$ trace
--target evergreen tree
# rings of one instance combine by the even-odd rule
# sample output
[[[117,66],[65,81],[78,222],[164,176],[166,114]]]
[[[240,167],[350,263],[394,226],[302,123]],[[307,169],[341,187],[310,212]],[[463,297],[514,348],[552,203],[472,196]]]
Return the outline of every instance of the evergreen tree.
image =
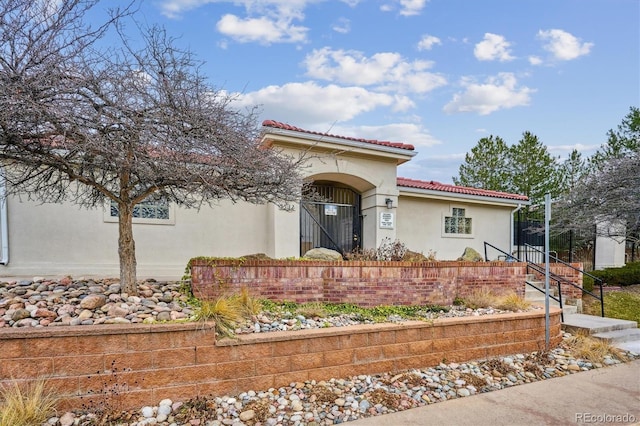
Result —
[[[503,139],[497,136],[491,136],[480,139],[478,143],[465,157],[465,161],[459,168],[459,177],[453,177],[453,180],[456,185],[500,191],[509,191],[508,155],[509,149]]]
[[[560,172],[562,180],[562,186],[563,192],[570,191],[576,187],[583,177],[584,178],[588,171],[587,162],[582,156],[580,152],[574,149],[560,167]]]
[[[607,160],[611,158],[620,158],[632,154],[640,148],[640,108],[631,106],[629,112],[623,119],[620,125],[618,125],[617,130],[610,129],[607,133],[608,139],[606,143],[600,147],[602,148],[592,156],[589,161],[591,168],[601,168]]]
[[[516,145],[512,145],[509,150],[511,191],[528,196],[533,205],[543,203],[545,193],[550,193],[553,199],[561,193],[561,184],[562,180],[559,165],[556,158],[550,155],[545,145],[534,135],[528,131],[523,133],[523,137]]]

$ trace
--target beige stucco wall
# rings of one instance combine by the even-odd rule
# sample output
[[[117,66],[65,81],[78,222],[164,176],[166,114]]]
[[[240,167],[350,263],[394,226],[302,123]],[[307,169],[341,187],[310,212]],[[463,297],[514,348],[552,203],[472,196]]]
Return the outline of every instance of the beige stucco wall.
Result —
[[[472,201],[433,200],[420,195],[401,193],[397,186],[397,165],[410,159],[413,154],[402,150],[380,150],[365,143],[348,146],[325,140],[309,141],[276,134],[269,145],[285,154],[297,156],[306,151],[306,166],[300,170],[309,181],[327,181],[347,185],[360,193],[363,219],[363,248],[376,248],[386,238],[402,240],[411,250],[426,253],[434,249],[439,260],[457,259],[467,245],[483,252],[483,242],[487,241],[506,250],[510,243],[510,216],[514,204],[488,206]],[[183,274],[186,263],[191,257],[202,256],[234,257],[256,253],[264,253],[273,258],[299,257],[300,237],[299,205],[292,211],[284,211],[273,205],[255,205],[223,201],[214,207],[204,206],[198,211],[172,207],[168,223],[134,223],[134,232],[139,277],[178,278]],[[39,204],[10,197],[8,204],[9,264],[0,266],[0,277],[31,275],[119,276],[117,247],[118,227],[102,208],[87,210],[69,204]],[[451,213],[451,207],[463,207],[473,219],[473,235],[461,237],[442,236],[444,215]],[[381,227],[381,214],[393,214],[393,227]],[[392,209],[387,208],[386,199],[391,199]]]
[[[103,209],[82,209],[70,204],[38,204],[31,202],[21,202],[15,198],[8,200],[9,250],[9,264],[0,267],[0,276],[33,275],[77,275],[119,276],[117,247],[118,223],[107,221]],[[172,208],[173,224],[133,224],[139,276],[180,278],[188,261],[193,256],[237,256],[268,251],[267,233],[269,214],[267,205],[234,204],[225,201],[214,207],[203,206],[199,211],[191,209]]]
[[[461,256],[466,247],[472,247],[484,256],[484,241],[488,242],[504,251],[508,251],[511,243],[510,219],[513,206],[489,206],[471,202],[448,200],[439,200],[415,197],[401,196],[397,211],[397,238],[411,250],[427,255],[431,251],[435,251],[437,260],[454,260]],[[453,207],[466,209],[466,217],[472,217],[472,235],[444,235],[444,215],[450,215]]]

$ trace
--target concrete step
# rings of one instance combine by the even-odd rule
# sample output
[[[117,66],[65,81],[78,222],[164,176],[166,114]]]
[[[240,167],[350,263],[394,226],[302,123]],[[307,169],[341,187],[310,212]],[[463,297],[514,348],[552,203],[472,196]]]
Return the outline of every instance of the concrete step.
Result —
[[[605,332],[601,332],[593,334],[592,336],[606,341],[610,343],[621,343],[635,341],[640,341],[640,329],[636,328],[626,328],[628,329],[617,330]]]
[[[637,323],[633,321],[623,320],[596,316],[581,314],[575,314],[571,315],[566,315],[561,329],[571,333],[577,333],[579,332],[591,335],[595,334],[627,329],[637,329]]]

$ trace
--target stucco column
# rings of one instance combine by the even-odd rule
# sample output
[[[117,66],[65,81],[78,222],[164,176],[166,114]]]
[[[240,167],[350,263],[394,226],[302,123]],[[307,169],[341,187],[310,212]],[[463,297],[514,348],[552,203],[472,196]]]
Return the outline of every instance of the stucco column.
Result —
[[[267,227],[267,255],[274,259],[300,256],[299,250],[300,248],[300,231],[299,206],[295,204],[295,209],[291,211],[285,211],[272,204],[268,204]]]
[[[365,249],[378,248],[385,237],[395,241],[396,237],[397,221],[397,213],[398,197],[399,191],[395,190],[391,190],[381,191],[381,188],[374,188],[362,194],[363,234],[363,245]],[[392,207],[388,208],[386,202],[387,199],[391,199]]]

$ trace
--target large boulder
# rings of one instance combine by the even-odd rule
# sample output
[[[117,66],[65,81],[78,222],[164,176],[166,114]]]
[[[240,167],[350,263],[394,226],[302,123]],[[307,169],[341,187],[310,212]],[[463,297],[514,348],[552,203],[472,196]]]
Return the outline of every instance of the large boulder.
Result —
[[[304,254],[303,258],[312,260],[335,261],[339,261],[343,260],[342,255],[337,251],[326,248],[315,248],[308,251]]]
[[[423,262],[434,261],[435,257],[434,256],[430,257],[426,256],[422,253],[416,252],[409,250],[407,250],[404,255],[402,259],[402,261],[409,262]]]
[[[484,258],[475,249],[468,247],[466,247],[462,256],[457,259],[459,261],[466,261],[477,262],[484,261]]]

